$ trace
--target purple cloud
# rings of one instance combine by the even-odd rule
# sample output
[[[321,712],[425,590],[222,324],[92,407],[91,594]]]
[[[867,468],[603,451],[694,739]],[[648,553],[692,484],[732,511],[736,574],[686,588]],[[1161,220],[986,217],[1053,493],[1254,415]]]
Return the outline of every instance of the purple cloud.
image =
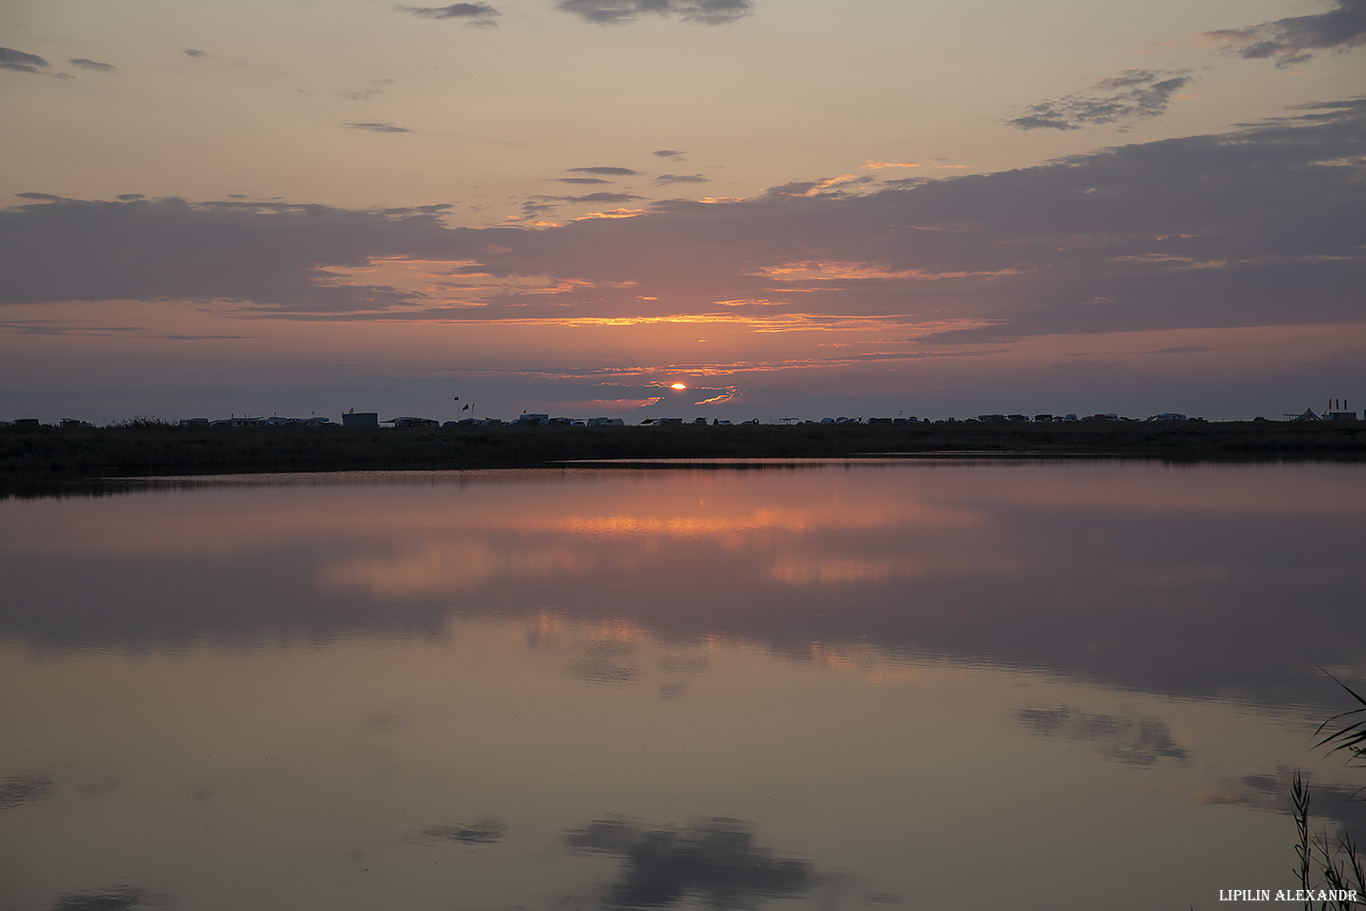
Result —
[[[1307,61],[1320,52],[1327,50],[1345,52],[1366,42],[1366,0],[1338,0],[1333,8],[1323,13],[1284,18],[1243,28],[1217,30],[1201,33],[1199,37],[1224,48],[1228,52],[1247,59],[1275,59],[1277,68],[1288,68]]]
[[[1122,131],[1132,121],[1156,117],[1165,113],[1173,96],[1192,81],[1185,71],[1165,72],[1131,69],[1111,78],[1098,81],[1092,93],[1067,95],[1057,99],[1030,106],[1027,113],[1006,121],[1009,125],[1026,130],[1040,129],[1075,130],[1085,125],[1119,125]]]
[[[560,10],[571,13],[593,24],[608,25],[628,23],[643,15],[652,14],[667,17],[677,17],[683,21],[707,25],[720,25],[730,23],[753,12],[753,0],[560,0],[557,6]]]

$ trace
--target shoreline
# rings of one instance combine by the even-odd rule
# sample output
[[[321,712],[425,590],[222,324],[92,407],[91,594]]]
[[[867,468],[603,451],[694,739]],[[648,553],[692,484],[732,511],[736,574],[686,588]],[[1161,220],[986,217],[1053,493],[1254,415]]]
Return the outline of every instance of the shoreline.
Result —
[[[1366,422],[1095,422],[1057,423],[984,423],[795,425],[568,427],[339,428],[335,427],[190,428],[154,425],[95,428],[0,428],[0,475],[35,479],[54,474],[91,478],[117,475],[239,473],[270,471],[529,467],[568,463],[685,460],[928,458],[1131,458],[1179,461],[1366,460]]]

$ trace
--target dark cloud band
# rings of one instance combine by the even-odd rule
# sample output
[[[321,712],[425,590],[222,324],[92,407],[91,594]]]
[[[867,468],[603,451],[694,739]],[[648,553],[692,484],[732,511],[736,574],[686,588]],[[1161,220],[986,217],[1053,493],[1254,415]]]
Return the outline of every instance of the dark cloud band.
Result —
[[[637,176],[639,172],[629,168],[610,166],[592,166],[590,167],[577,167],[567,169],[568,171],[578,173],[585,173],[600,176]]]
[[[351,122],[344,125],[350,128],[382,133],[410,133],[410,129],[387,123],[375,122]]]
[[[677,198],[555,226],[447,228],[439,206],[383,211],[240,201],[193,203],[174,199],[76,200],[39,192],[23,194],[24,204],[0,212],[0,304],[109,300],[175,301],[253,315],[322,320],[586,320],[628,318],[681,313],[700,323],[771,325],[774,332],[834,325],[930,325],[920,341],[944,351],[1046,335],[1343,323],[1358,321],[1366,268],[1359,227],[1366,200],[1366,109],[1366,99],[1310,105],[1269,121],[1219,134],[1132,144],[1023,169],[903,185],[896,182],[803,181],[725,205]],[[410,262],[450,264],[440,279],[421,286],[380,277]],[[629,193],[529,199],[532,213],[553,205],[631,202]]]
[[[751,13],[754,5],[752,0],[559,0],[558,9],[578,16],[588,22],[603,25],[621,24],[633,21],[644,15],[675,17],[683,21],[707,25],[727,24]]]
[[[88,70],[103,72],[114,72],[118,68],[110,64],[84,58],[73,58],[68,61],[73,66]]]
[[[457,3],[442,7],[413,7],[407,6],[399,7],[400,11],[422,18],[445,20],[463,20],[469,25],[481,27],[496,27],[495,19],[502,15],[497,9],[487,3]]]
[[[37,55],[30,54],[10,48],[0,47],[0,69],[6,69],[20,72],[33,73],[40,73],[50,65],[47,60]]]
[[[1201,37],[1223,47],[1228,52],[1247,59],[1275,59],[1277,67],[1287,68],[1307,61],[1320,52],[1326,50],[1345,51],[1366,43],[1366,0],[1337,0],[1335,7],[1324,13],[1286,18],[1242,28],[1218,30],[1202,33]]]

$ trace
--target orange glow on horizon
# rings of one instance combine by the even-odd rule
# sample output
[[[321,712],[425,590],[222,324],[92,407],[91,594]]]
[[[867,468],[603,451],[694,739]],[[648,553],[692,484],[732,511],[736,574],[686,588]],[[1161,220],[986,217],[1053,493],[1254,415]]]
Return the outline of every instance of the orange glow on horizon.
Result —
[[[686,385],[680,382],[675,382],[669,387],[675,390],[684,390],[688,387]]]

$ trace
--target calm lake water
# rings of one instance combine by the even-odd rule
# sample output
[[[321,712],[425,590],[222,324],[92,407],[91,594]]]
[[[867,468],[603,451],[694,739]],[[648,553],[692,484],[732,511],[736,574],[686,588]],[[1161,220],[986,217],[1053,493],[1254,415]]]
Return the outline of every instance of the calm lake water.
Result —
[[[1222,890],[1297,887],[1288,787],[1294,768],[1312,774],[1315,826],[1366,833],[1366,804],[1344,800],[1366,777],[1315,747],[1314,728],[1350,703],[1318,666],[1357,686],[1366,676],[1366,465],[1168,465],[1145,462],[1002,462],[929,461],[209,477],[111,485],[108,495],[0,500],[0,908],[24,910],[214,909],[1003,908],[1213,909]]]

